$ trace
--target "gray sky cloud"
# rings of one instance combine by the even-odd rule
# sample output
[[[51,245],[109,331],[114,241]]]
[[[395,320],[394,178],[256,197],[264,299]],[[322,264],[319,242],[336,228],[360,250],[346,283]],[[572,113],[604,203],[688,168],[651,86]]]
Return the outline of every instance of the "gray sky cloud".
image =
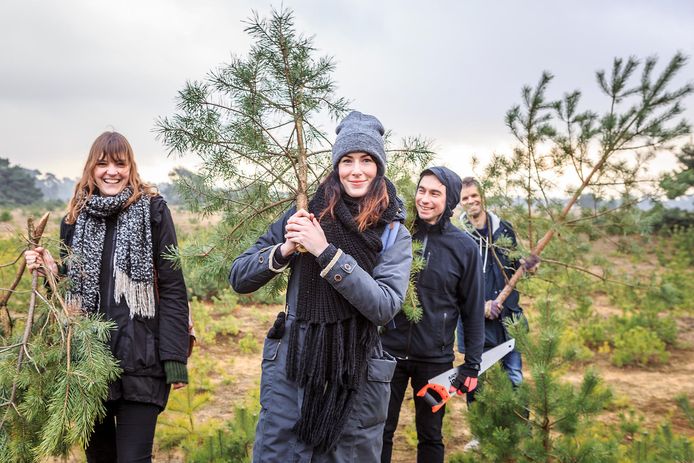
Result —
[[[494,2],[441,0],[427,3],[412,0],[356,1],[285,0],[284,5],[294,9],[299,30],[314,36],[319,52],[334,56],[337,63],[336,77],[340,94],[352,100],[354,107],[376,115],[399,135],[420,134],[434,139],[444,161],[464,174],[469,168],[469,157],[473,152],[482,157],[513,143],[503,123],[504,112],[519,99],[521,85],[535,83],[544,69],[552,71],[557,76],[549,91],[553,97],[577,88],[583,90],[585,106],[599,111],[607,105],[595,86],[594,70],[609,67],[614,56],[660,56],[664,62],[677,51],[694,51],[694,3],[683,1],[589,1],[575,2],[498,0]],[[198,79],[233,55],[245,55],[249,42],[242,22],[256,8],[263,16],[270,12],[270,2],[209,0],[203,1],[68,0],[52,2],[10,0],[0,3],[0,155],[15,163],[64,176],[77,176],[92,141],[102,130],[115,129],[126,135],[133,145],[144,177],[154,181],[164,181],[169,170],[181,160],[166,158],[166,151],[151,132],[156,117],[173,114],[176,94],[187,80]],[[679,83],[691,80],[693,65],[689,64]],[[694,121],[691,98],[686,117]]]

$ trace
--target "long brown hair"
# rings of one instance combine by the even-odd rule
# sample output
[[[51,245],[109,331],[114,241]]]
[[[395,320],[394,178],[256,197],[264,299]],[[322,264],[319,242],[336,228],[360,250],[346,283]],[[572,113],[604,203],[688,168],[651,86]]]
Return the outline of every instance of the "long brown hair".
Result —
[[[106,159],[116,162],[124,162],[130,167],[128,185],[132,188],[133,193],[126,203],[125,208],[137,201],[144,194],[151,196],[157,195],[157,189],[153,186],[142,181],[139,175],[132,148],[126,138],[120,133],[113,131],[107,131],[98,136],[92,145],[80,179],[76,184],[74,193],[69,202],[65,221],[69,224],[75,223],[78,215],[86,203],[97,190],[93,174],[94,168],[98,161]]]
[[[384,176],[379,174],[371,183],[366,193],[360,200],[360,210],[355,220],[358,226],[360,232],[377,224],[381,216],[389,205],[389,197]],[[334,169],[325,179],[322,184],[325,186],[325,192],[327,200],[327,206],[320,216],[319,220],[323,218],[326,214],[330,214],[333,218],[335,217],[334,210],[336,205],[344,191],[339,178],[338,170]]]

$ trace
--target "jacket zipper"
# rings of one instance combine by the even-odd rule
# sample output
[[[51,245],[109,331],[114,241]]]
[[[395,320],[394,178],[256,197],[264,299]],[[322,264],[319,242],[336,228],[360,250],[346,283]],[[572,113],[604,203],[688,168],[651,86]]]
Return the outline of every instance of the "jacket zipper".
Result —
[[[110,308],[111,300],[114,299],[113,288],[113,284],[115,277],[115,263],[114,261],[116,245],[116,233],[114,229],[112,239],[112,249],[111,249],[109,262],[111,267],[109,274],[108,281],[106,296],[106,299],[104,307],[104,313],[107,314],[107,307]],[[102,304],[104,303],[102,300]]]
[[[445,331],[447,318],[447,314],[448,313],[444,312],[443,317],[442,332],[441,330],[442,338],[442,342],[441,347],[442,353],[445,349]]]
[[[412,331],[412,322],[409,322],[408,336],[406,349],[405,351],[405,355],[404,359],[408,361],[411,343]]]

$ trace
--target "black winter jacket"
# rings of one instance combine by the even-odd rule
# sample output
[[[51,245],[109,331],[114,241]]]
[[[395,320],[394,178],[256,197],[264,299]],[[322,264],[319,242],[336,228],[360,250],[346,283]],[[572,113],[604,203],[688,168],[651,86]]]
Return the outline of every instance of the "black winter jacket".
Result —
[[[106,219],[106,232],[100,276],[100,313],[117,324],[117,328],[111,334],[109,342],[111,351],[123,370],[121,377],[110,385],[108,401],[120,399],[154,404],[164,409],[171,388],[166,383],[163,362],[169,360],[186,364],[189,339],[188,330],[189,313],[186,287],[181,269],[176,267],[162,257],[168,247],[178,246],[172,217],[164,199],[160,195],[151,198],[151,216],[154,263],[156,271],[156,314],[154,318],[130,317],[130,311],[123,297],[117,304],[113,296],[114,287],[113,264],[117,215]],[[67,224],[63,218],[60,230],[60,241],[70,248],[74,232],[74,224]],[[66,258],[66,252],[61,250],[61,257]]]
[[[459,316],[464,322],[466,350],[465,364],[472,366],[479,365],[483,348],[484,334],[484,314],[482,276],[478,250],[473,240],[449,221],[453,210],[459,202],[461,186],[460,178],[447,168],[435,167],[424,172],[434,174],[446,187],[446,209],[437,224],[431,225],[417,219],[413,238],[423,242],[423,256],[426,262],[425,268],[417,275],[416,286],[423,313],[423,319],[417,324],[409,322],[403,312],[399,312],[386,330],[382,337],[382,343],[387,352],[398,358],[437,363],[450,363],[454,360],[453,345]]]

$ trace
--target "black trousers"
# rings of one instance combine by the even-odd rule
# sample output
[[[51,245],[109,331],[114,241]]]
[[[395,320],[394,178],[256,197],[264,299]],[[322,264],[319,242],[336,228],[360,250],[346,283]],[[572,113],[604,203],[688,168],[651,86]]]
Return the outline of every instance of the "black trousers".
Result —
[[[151,404],[121,400],[106,402],[107,413],[103,421],[95,424],[94,431],[90,438],[86,451],[87,463],[148,463],[152,461],[152,449],[155,430],[158,415],[161,410],[158,406]]]
[[[445,412],[445,406],[433,414],[431,408],[422,398],[415,396],[417,392],[432,378],[443,372],[452,368],[452,362],[446,363],[432,363],[397,359],[397,364],[391,384],[391,391],[388,410],[388,415],[384,430],[383,444],[381,463],[390,463],[392,454],[393,437],[398,424],[400,411],[409,380],[411,379],[415,408],[415,418],[418,441],[417,458],[417,463],[444,463],[444,445],[442,439],[442,425]]]

